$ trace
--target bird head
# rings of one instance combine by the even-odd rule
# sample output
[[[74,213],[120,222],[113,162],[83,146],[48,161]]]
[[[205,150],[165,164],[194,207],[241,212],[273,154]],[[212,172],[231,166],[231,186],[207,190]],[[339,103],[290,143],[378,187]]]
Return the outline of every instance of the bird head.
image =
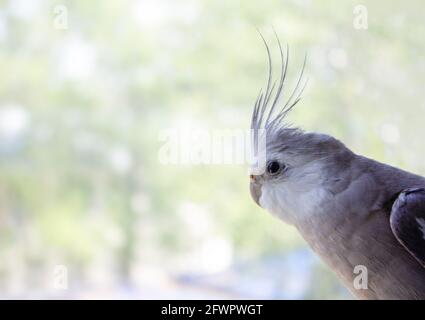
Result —
[[[297,218],[305,218],[318,212],[317,208],[326,198],[330,196],[329,187],[338,182],[346,166],[351,158],[351,152],[339,141],[325,134],[309,133],[293,128],[283,128],[268,135],[266,149],[266,157],[264,169],[250,176],[250,190],[253,200],[260,206],[289,223],[295,223]]]
[[[260,206],[290,223],[295,223],[295,219],[304,217],[314,213],[319,205],[329,194],[326,188],[327,184],[337,181],[337,170],[341,168],[341,152],[346,157],[347,149],[342,143],[330,136],[323,134],[305,132],[286,123],[285,118],[288,113],[299,101],[306,83],[303,79],[306,60],[304,58],[304,63],[294,90],[284,104],[279,102],[282,93],[287,72],[289,51],[287,46],[285,58],[278,38],[281,60],[280,79],[277,86],[275,81],[272,85],[272,65],[269,47],[262,37],[267,50],[269,65],[268,81],[265,91],[260,91],[254,107],[251,123],[251,130],[253,134],[253,149],[258,150],[258,141],[265,141],[265,154],[262,169],[253,171],[250,175],[250,190],[253,200]]]

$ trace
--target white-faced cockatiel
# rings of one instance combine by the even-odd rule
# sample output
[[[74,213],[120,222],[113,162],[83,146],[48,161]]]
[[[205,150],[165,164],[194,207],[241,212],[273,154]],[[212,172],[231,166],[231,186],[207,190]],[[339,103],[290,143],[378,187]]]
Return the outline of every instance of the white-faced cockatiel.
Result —
[[[252,114],[251,129],[255,132],[263,131],[266,136],[266,159],[263,172],[251,174],[250,191],[256,203],[284,221],[295,226],[310,246],[329,266],[356,297],[366,299],[425,299],[425,178],[356,154],[334,137],[323,134],[306,132],[289,126],[284,121],[286,115],[299,100],[302,89],[302,71],[295,89],[285,104],[279,106],[279,99],[283,90],[288,64],[288,48],[285,56],[278,38],[281,60],[280,79],[272,85],[272,66],[269,47],[265,41],[269,62],[269,73],[266,89],[259,94]],[[355,288],[356,266],[364,266],[367,271],[367,288]]]

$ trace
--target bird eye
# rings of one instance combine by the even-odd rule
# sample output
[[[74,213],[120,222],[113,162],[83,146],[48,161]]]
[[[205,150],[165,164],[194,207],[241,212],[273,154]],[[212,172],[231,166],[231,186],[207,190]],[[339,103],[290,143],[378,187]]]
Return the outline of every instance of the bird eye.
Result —
[[[276,174],[282,169],[283,165],[276,161],[272,161],[268,163],[267,168],[267,172],[272,175],[274,175]]]

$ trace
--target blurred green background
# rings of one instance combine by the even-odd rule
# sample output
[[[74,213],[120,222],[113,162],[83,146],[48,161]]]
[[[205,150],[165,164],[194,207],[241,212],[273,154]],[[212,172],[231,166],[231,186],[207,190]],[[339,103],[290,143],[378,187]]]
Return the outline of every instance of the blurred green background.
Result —
[[[179,126],[203,127],[208,129],[247,128],[256,94],[266,79],[266,53],[256,28],[260,29],[270,44],[276,63],[279,57],[272,26],[283,43],[290,45],[289,89],[294,83],[305,53],[308,57],[306,73],[309,81],[301,102],[290,116],[290,121],[304,129],[332,134],[346,143],[353,151],[425,175],[423,140],[425,107],[423,85],[425,78],[423,6],[422,1],[361,1],[368,13],[368,29],[356,29],[353,25],[357,1],[224,1],[211,0],[83,1],[9,0],[0,2],[0,298],[184,298],[351,299],[350,295],[307,247],[296,231],[257,207],[250,197],[245,167],[235,165],[163,165],[158,161],[159,134],[163,129]],[[66,29],[56,19],[65,7],[67,15]]]

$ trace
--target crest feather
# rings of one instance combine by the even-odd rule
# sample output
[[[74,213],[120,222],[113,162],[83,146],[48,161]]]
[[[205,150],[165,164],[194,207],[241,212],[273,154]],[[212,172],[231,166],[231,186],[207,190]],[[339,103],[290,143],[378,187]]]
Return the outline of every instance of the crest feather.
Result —
[[[277,108],[281,98],[283,95],[283,91],[287,74],[289,59],[289,45],[286,46],[286,55],[284,55],[280,40],[275,32],[274,32],[279,48],[281,61],[280,76],[278,85],[276,90],[276,81],[273,81],[272,73],[273,69],[272,60],[269,46],[261,33],[259,33],[267,51],[268,63],[268,78],[265,92],[261,89],[257,97],[252,114],[251,127],[254,131],[254,134],[261,129],[265,129],[269,135],[277,130],[288,127],[283,122],[286,116],[301,99],[301,95],[307,83],[303,78],[306,64],[307,56],[305,55],[303,64],[295,87],[291,94],[281,108]]]

